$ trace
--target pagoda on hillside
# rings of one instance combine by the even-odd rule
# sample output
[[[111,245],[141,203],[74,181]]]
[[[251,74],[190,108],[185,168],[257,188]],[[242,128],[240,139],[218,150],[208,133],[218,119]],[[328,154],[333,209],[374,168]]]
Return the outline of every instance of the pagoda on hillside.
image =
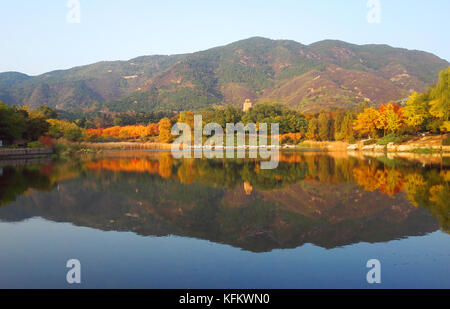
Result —
[[[252,103],[250,99],[246,99],[243,106],[243,112],[248,112],[252,107]]]

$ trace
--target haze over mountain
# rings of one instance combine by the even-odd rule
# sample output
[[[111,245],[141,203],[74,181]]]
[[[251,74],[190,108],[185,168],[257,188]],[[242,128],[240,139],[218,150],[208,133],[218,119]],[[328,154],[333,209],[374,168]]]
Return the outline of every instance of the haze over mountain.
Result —
[[[248,98],[255,102],[269,100],[283,102],[289,106],[307,112],[336,108],[352,108],[362,101],[370,102],[376,105],[405,98],[413,91],[423,91],[437,80],[439,72],[450,65],[447,61],[427,52],[406,50],[385,45],[356,45],[338,41],[326,40],[309,45],[287,40],[277,40],[256,37],[191,54],[166,56],[145,56],[126,61],[102,62],[60,71],[54,71],[34,77],[15,72],[0,73],[0,100],[8,104],[35,106],[48,105],[61,110],[78,111],[102,110],[106,111],[195,110],[209,106],[226,105],[240,105]]]

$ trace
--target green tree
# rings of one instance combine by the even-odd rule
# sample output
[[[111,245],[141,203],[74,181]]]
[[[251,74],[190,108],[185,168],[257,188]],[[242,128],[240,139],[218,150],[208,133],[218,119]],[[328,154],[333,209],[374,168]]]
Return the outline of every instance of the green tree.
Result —
[[[439,81],[437,85],[431,89],[431,100],[430,104],[431,106],[430,111],[431,115],[444,121],[450,120],[450,67],[446,70],[442,71],[439,75]]]
[[[74,123],[66,121],[54,119],[49,119],[51,120],[47,120],[50,126],[48,132],[49,135],[54,138],[60,138],[62,137],[72,141],[81,141],[84,137],[84,131]]]
[[[283,109],[281,117],[279,120],[280,128],[280,134],[293,133],[305,133],[308,127],[308,123],[306,119],[303,115],[296,111],[288,109]]]
[[[10,107],[0,101],[0,139],[6,144],[10,144],[14,142],[14,140],[21,138],[26,129],[26,119],[27,114],[19,111],[14,107]]]
[[[38,113],[42,118],[47,119],[58,119],[58,116],[56,110],[53,109],[48,106],[44,105],[46,106],[40,106],[36,111],[37,115]]]
[[[250,123],[268,123],[278,122],[276,117],[281,117],[283,111],[282,104],[274,102],[268,101],[256,105],[246,113],[242,116],[242,120],[245,124]]]
[[[319,138],[323,141],[331,140],[332,133],[331,126],[332,123],[330,117],[328,113],[323,112],[319,114],[318,121],[318,134]]]
[[[335,121],[335,139],[339,141],[352,141],[354,138],[353,126],[354,120],[354,113],[349,111],[345,112],[342,112],[338,114],[338,116]]]
[[[318,122],[316,118],[314,117],[308,121],[308,130],[306,134],[306,138],[310,140],[317,140],[318,138]]]
[[[40,114],[37,116],[32,116],[27,118],[26,121],[26,129],[23,133],[22,137],[28,141],[34,141],[38,140],[38,138],[44,135],[48,132],[50,126],[48,122],[42,116],[41,118]]]

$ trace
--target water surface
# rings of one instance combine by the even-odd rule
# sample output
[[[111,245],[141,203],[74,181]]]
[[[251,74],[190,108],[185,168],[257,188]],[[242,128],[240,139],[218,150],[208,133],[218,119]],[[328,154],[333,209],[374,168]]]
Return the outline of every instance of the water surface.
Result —
[[[75,288],[66,282],[66,261],[74,258],[80,260],[82,268],[82,288],[450,288],[450,201],[450,162],[449,158],[419,156],[406,158],[380,156],[370,157],[308,152],[282,152],[280,166],[274,170],[261,170],[258,160],[219,160],[193,159],[175,160],[167,152],[135,151],[114,151],[100,156],[74,158],[68,161],[1,162],[0,185],[0,288]],[[366,261],[375,258],[382,263],[382,284],[374,286],[366,282]]]

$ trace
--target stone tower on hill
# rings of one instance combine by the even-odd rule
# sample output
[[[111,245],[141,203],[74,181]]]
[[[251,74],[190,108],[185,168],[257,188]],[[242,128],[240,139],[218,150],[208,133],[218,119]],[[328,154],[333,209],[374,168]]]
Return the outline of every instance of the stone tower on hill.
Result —
[[[243,112],[248,112],[252,107],[252,103],[250,99],[246,99],[245,103],[244,101]]]

